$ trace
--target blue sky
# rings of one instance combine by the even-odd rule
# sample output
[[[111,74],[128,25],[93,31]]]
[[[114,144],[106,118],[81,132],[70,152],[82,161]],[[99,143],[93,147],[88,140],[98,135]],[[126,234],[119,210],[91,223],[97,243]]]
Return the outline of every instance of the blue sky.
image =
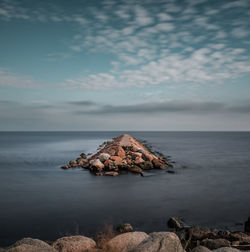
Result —
[[[1,0],[0,5],[0,115],[1,121],[0,130],[250,130],[250,0],[149,0],[139,1],[133,0],[61,1]]]

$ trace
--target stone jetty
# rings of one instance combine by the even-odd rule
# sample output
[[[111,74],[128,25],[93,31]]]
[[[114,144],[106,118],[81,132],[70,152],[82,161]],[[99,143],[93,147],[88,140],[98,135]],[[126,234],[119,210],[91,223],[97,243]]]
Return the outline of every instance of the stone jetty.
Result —
[[[136,139],[130,135],[125,134],[115,138],[111,141],[105,142],[99,146],[99,151],[93,155],[82,153],[78,159],[69,161],[69,164],[65,165],[60,168],[67,169],[77,167],[81,167],[89,170],[96,175],[116,176],[124,172],[128,172],[137,173],[143,175],[143,171],[147,170],[160,169],[166,169],[173,166],[166,158],[156,155],[149,150],[146,146],[141,143]]]

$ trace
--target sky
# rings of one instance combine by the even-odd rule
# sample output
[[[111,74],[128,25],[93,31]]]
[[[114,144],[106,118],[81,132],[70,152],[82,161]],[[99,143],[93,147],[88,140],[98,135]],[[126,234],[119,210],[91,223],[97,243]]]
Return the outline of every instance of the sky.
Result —
[[[112,130],[130,130],[225,131],[250,131],[250,0],[80,0],[46,0],[42,1],[26,0],[0,0],[0,131]]]

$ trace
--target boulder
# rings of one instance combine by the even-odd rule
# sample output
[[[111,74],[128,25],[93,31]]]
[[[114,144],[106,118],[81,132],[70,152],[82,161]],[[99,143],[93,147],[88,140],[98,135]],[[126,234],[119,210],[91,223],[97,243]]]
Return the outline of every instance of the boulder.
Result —
[[[120,159],[124,159],[126,154],[124,150],[121,146],[118,146],[117,150],[116,151],[116,155],[120,157],[122,158]]]
[[[38,239],[28,238],[24,238],[18,241],[7,250],[9,252],[26,252],[24,251],[31,252],[56,252],[56,250],[48,244],[45,242]]]
[[[69,165],[65,165],[60,167],[63,169],[69,169],[71,167]]]
[[[231,245],[229,241],[225,239],[221,239],[222,238],[218,239],[206,239],[202,240],[201,245],[202,245],[212,250],[213,250],[223,247],[230,247],[230,245]]]
[[[12,247],[15,247],[23,244],[35,246],[40,248],[49,249],[55,251],[49,244],[41,240],[37,239],[35,239],[27,237],[17,241]]]
[[[87,155],[85,153],[81,153],[80,156],[81,158],[86,159],[87,159]],[[91,155],[91,153],[88,153],[88,155]]]
[[[193,239],[200,240],[207,238],[212,236],[212,233],[210,229],[201,228],[197,227],[192,227],[188,229],[189,234],[192,235]]]
[[[90,250],[91,249],[95,249],[93,248],[97,246],[96,245],[95,241],[87,237],[78,235],[79,236],[73,236],[63,237],[55,241],[52,245],[58,252],[86,252]]]
[[[142,232],[130,232],[122,234],[116,236],[110,240],[107,244],[107,251],[128,252],[129,252],[136,248],[142,241],[148,237],[148,236],[146,233]]]
[[[173,229],[178,230],[182,228],[183,228],[182,221],[177,217],[171,217],[168,221],[167,223],[168,227]]]
[[[152,170],[154,167],[152,163],[153,162],[147,161],[143,162],[138,165],[144,170]]]
[[[110,155],[107,153],[101,153],[98,158],[100,159],[100,161],[104,163],[104,162],[110,158]]]
[[[244,230],[245,232],[249,232],[250,234],[250,217],[247,218],[249,219],[245,222],[244,226]]]
[[[141,157],[137,157],[134,162],[134,164],[138,165],[139,164],[144,162],[144,161]]]
[[[110,160],[114,161],[116,164],[117,165],[121,164],[122,162],[122,158],[118,156],[110,156]]]
[[[77,167],[78,165],[76,161],[75,160],[71,160],[69,163],[69,166],[72,167]]]
[[[116,229],[119,233],[123,233],[132,232],[133,231],[133,227],[128,223],[122,223],[124,224],[120,224]]]
[[[90,163],[91,167],[95,168],[97,169],[94,169],[95,172],[97,170],[99,172],[103,170],[104,166],[104,164],[98,159],[93,159],[95,160],[91,160]]]
[[[118,172],[114,171],[110,171],[108,172],[104,172],[104,175],[107,176],[117,176],[120,174]]]
[[[163,163],[160,159],[156,158],[152,160],[152,162],[154,166],[155,169],[166,169],[167,167],[167,165]]]
[[[250,244],[250,235],[246,234],[248,233],[238,232],[231,232],[229,236],[230,238],[230,240],[237,241],[241,242],[239,243]]]
[[[212,251],[214,252],[240,252],[242,251],[234,248],[228,247],[222,247],[214,250]]]
[[[193,248],[191,252],[211,252],[211,250],[203,246],[198,246],[194,248]]]
[[[175,233],[169,232],[154,232],[156,233],[151,233],[148,238],[143,240],[134,250],[131,251],[136,252],[166,252],[164,251],[171,252],[184,252],[184,250],[178,237]]]
[[[57,251],[52,248],[53,249],[48,249],[42,248],[32,245],[24,244],[22,244],[15,247],[12,247],[4,251],[9,252],[55,252]]]
[[[140,167],[136,166],[131,166],[133,167],[129,167],[129,171],[133,173],[137,173],[141,174],[142,173],[142,169]]]

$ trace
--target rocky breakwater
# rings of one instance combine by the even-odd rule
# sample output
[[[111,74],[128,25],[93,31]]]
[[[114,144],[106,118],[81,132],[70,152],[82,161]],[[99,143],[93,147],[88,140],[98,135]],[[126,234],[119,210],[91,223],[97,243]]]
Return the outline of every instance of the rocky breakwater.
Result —
[[[113,139],[113,141],[104,142],[100,147],[99,151],[93,155],[87,154],[82,153],[79,158],[75,160],[71,160],[68,165],[61,166],[62,169],[67,169],[77,167],[81,167],[89,170],[93,173],[97,175],[101,175],[116,176],[123,172],[127,172],[138,173],[143,175],[143,171],[155,169],[166,169],[173,166],[168,160],[163,157],[154,154],[145,146],[133,137],[127,134],[125,134],[120,136]]]

